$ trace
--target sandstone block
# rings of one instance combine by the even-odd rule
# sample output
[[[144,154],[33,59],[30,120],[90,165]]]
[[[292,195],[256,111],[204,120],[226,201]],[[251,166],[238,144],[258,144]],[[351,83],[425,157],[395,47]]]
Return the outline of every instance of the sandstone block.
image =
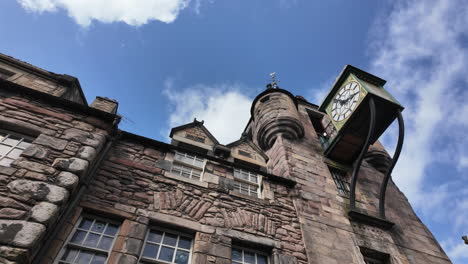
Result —
[[[25,263],[26,262],[28,250],[20,248],[17,248],[5,246],[0,246],[0,256],[4,257],[8,259],[16,261],[21,263]],[[0,263],[4,263],[4,262],[0,262]],[[9,263],[9,262],[5,262],[5,263]],[[11,262],[11,263],[15,263],[13,262]]]
[[[29,208],[28,206],[21,203],[13,199],[8,197],[4,197],[0,196],[0,203],[2,206],[19,209],[25,210],[29,210]]]
[[[100,145],[104,143],[105,139],[103,135],[97,135],[89,133],[89,132],[74,128],[71,128],[64,131],[64,133],[63,138],[68,139],[70,139],[81,143],[87,145],[91,146],[95,148],[99,147]]]
[[[19,219],[23,217],[26,213],[26,211],[14,209],[15,208],[4,208],[0,209],[0,218],[5,219]]]
[[[68,197],[68,191],[64,188],[49,184],[41,182],[26,180],[15,180],[8,184],[8,188],[12,193],[31,198],[38,200],[46,200],[53,203],[63,203]]]
[[[27,169],[31,171],[38,172],[38,173],[53,174],[56,170],[53,168],[49,166],[35,162],[28,161],[23,159],[19,159],[13,162],[13,164],[14,166]]]
[[[64,150],[68,143],[68,141],[60,139],[43,134],[39,135],[34,141],[34,143],[37,144],[49,147],[53,149],[60,150]]]
[[[58,210],[58,209],[57,205],[51,203],[45,202],[41,202],[37,204],[31,209],[31,218],[35,221],[42,223],[46,223],[57,214]]]
[[[61,171],[57,177],[57,184],[62,187],[64,187],[70,190],[74,189],[77,184],[78,184],[79,178],[78,176],[72,173],[64,171]]]
[[[32,247],[35,243],[41,236],[44,233],[45,229],[44,225],[37,223],[30,222],[17,220],[6,220],[0,219],[0,243],[27,248]]]
[[[74,158],[66,159],[62,158],[58,158],[54,160],[53,166],[56,168],[74,173],[80,175],[86,171],[88,167],[89,163],[88,161],[78,158]]]
[[[87,146],[85,146],[81,148],[80,149],[78,152],[78,158],[80,158],[86,160],[90,162],[93,161],[96,156],[96,151],[93,147]]]

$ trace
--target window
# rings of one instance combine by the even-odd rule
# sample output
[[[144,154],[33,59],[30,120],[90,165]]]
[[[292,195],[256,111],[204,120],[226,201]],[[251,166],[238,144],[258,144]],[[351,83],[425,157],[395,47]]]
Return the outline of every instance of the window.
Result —
[[[232,251],[231,257],[232,263],[239,264],[268,264],[268,257],[266,254],[241,248],[233,248]]]
[[[140,258],[140,263],[167,263],[186,264],[190,263],[192,248],[192,237],[175,231],[160,229],[150,229],[147,234],[142,252]]]
[[[10,165],[15,159],[19,158],[20,154],[32,143],[32,139],[23,135],[18,134],[8,131],[0,131],[0,165],[6,166],[10,166]]]
[[[205,139],[202,137],[195,136],[190,134],[186,134],[186,138],[191,140],[203,143],[205,142]]]
[[[200,180],[204,165],[205,160],[194,155],[189,154],[180,152],[176,152],[173,165],[171,169],[171,173],[175,175],[197,180]]]
[[[240,169],[234,169],[234,187],[235,191],[239,192],[242,194],[251,195],[249,196],[259,197],[259,192],[260,186],[259,182],[260,180],[258,175],[251,172]]]
[[[238,153],[243,156],[247,157],[252,158],[251,154],[248,152],[240,150],[238,150]]]
[[[81,218],[72,236],[63,249],[63,253],[58,261],[59,264],[72,264],[76,263],[85,264],[102,264],[106,263],[108,257],[118,232],[119,226],[114,223],[96,218],[86,216]]]
[[[368,248],[360,247],[360,249],[364,259],[365,264],[388,264],[389,262],[390,256],[389,254],[373,250]]]
[[[5,80],[14,75],[14,73],[2,68],[0,68],[0,79],[4,79]]]
[[[350,190],[350,185],[348,181],[346,180],[346,176],[345,172],[342,171],[335,168],[329,167],[331,174],[339,193],[342,195],[347,196],[349,196]]]
[[[385,264],[386,262],[384,260],[376,259],[369,257],[364,256],[364,260],[366,264]]]

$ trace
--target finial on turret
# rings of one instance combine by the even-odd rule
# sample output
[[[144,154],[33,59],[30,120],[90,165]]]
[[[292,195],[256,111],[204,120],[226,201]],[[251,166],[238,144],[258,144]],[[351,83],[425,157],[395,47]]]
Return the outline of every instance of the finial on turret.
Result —
[[[279,88],[278,84],[276,83],[280,82],[276,80],[276,72],[273,72],[269,74],[271,77],[271,83],[269,83],[266,85],[267,89],[275,89]]]

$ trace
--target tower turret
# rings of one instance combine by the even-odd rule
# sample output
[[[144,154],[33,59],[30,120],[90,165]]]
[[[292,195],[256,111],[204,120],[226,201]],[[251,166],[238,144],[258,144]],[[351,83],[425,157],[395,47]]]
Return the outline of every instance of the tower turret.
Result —
[[[267,85],[267,90],[261,93],[254,99],[251,110],[251,115],[253,119],[253,137],[258,143],[263,150],[267,150],[272,147],[277,137],[281,136],[288,139],[298,139],[303,137],[304,133],[304,129],[299,119],[299,114],[297,108],[297,103],[293,95],[289,92],[278,87],[273,74],[273,82]]]

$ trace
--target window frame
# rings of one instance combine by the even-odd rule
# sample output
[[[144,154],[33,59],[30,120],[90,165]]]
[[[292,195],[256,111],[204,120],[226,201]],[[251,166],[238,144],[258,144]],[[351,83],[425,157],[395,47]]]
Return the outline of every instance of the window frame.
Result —
[[[271,254],[265,252],[265,251],[253,249],[243,246],[241,246],[233,244],[231,248],[231,257],[230,259],[232,264],[245,264],[245,262],[244,261],[240,262],[236,261],[235,263],[232,259],[232,250],[236,249],[241,250],[243,255],[244,255],[244,251],[247,251],[256,255],[261,255],[266,257],[267,259],[267,264],[272,264],[271,258]],[[257,262],[257,256],[255,261],[256,262]],[[258,263],[254,263],[256,264]]]
[[[65,253],[68,248],[76,249],[77,250],[90,252],[94,254],[106,254],[106,261],[103,263],[107,264],[117,239],[118,238],[122,223],[118,221],[111,219],[90,214],[84,214],[81,215],[74,225],[72,230],[63,244],[53,263],[56,264],[61,264],[61,259]],[[73,237],[77,231],[79,226],[84,218],[89,218],[93,219],[93,224],[96,220],[105,222],[109,224],[117,225],[118,227],[111,245],[107,251],[102,249],[81,245],[76,244],[70,242]],[[83,241],[91,231],[89,229],[86,236]]]
[[[28,135],[5,129],[0,129],[0,136],[4,137],[0,139],[0,145],[3,146],[8,147],[9,149],[4,155],[0,155],[0,162],[6,158],[12,160],[8,165],[0,165],[6,167],[10,167],[10,164],[20,157],[23,152],[32,144],[35,138]],[[20,138],[18,139],[10,139],[12,140],[16,140],[17,142],[13,145],[9,145],[4,143],[5,140],[10,138],[12,136],[15,138]],[[21,151],[16,159],[8,156],[14,149]],[[28,144],[28,146],[21,148],[20,149],[19,145],[24,142]]]
[[[251,197],[261,198],[262,186],[263,180],[261,175],[253,172],[252,171],[239,168],[233,168],[233,178],[234,184],[239,184],[239,189],[235,188],[234,191],[243,195],[247,195]],[[249,187],[248,190],[249,194],[241,193],[242,185],[246,185],[250,187],[254,186],[255,187],[257,191],[257,195],[255,196],[250,194],[251,192]],[[239,171],[239,173],[248,173],[248,176],[249,180],[244,179],[237,177],[236,176],[236,171]],[[257,179],[257,182],[254,182],[249,179],[253,176],[251,175],[255,175]]]
[[[328,166],[330,173],[335,184],[337,190],[340,195],[347,197],[349,197],[350,193],[350,182],[346,180],[347,176],[346,177],[347,172],[331,166]]]
[[[172,175],[189,179],[198,181],[202,181],[207,161],[207,159],[205,158],[201,158],[200,156],[186,152],[179,151],[175,151],[174,154],[172,164],[170,171]],[[190,177],[188,177],[182,176],[182,171],[181,169],[179,174],[178,172],[177,174],[173,172],[174,168],[174,166],[179,166],[185,168],[190,169]],[[192,164],[188,163],[185,162],[176,158],[178,154],[182,154],[186,159],[188,155],[189,156],[194,156]],[[200,174],[199,179],[194,179],[193,176],[193,171],[196,170],[200,172]],[[203,160],[201,166],[194,165],[194,164],[197,159],[200,160],[198,161]]]
[[[156,230],[164,233],[159,243],[151,242],[148,243],[152,244],[157,244],[159,247],[156,257],[159,255],[162,246],[172,247],[174,250],[173,260],[175,258],[178,248],[179,250],[178,243],[180,237],[185,237],[191,239],[190,250],[182,249],[184,251],[189,251],[189,255],[188,264],[192,264],[191,263],[193,256],[193,252],[194,246],[195,236],[186,232],[178,231],[170,228],[158,226],[155,224],[153,224],[148,227],[145,236],[139,255],[137,264],[151,263],[158,264],[172,264],[175,262],[168,262],[163,260],[155,259],[148,258],[143,256],[143,253],[151,230]],[[170,234],[178,236],[176,244],[178,246],[173,246],[162,244],[162,242],[166,233],[170,233]]]

